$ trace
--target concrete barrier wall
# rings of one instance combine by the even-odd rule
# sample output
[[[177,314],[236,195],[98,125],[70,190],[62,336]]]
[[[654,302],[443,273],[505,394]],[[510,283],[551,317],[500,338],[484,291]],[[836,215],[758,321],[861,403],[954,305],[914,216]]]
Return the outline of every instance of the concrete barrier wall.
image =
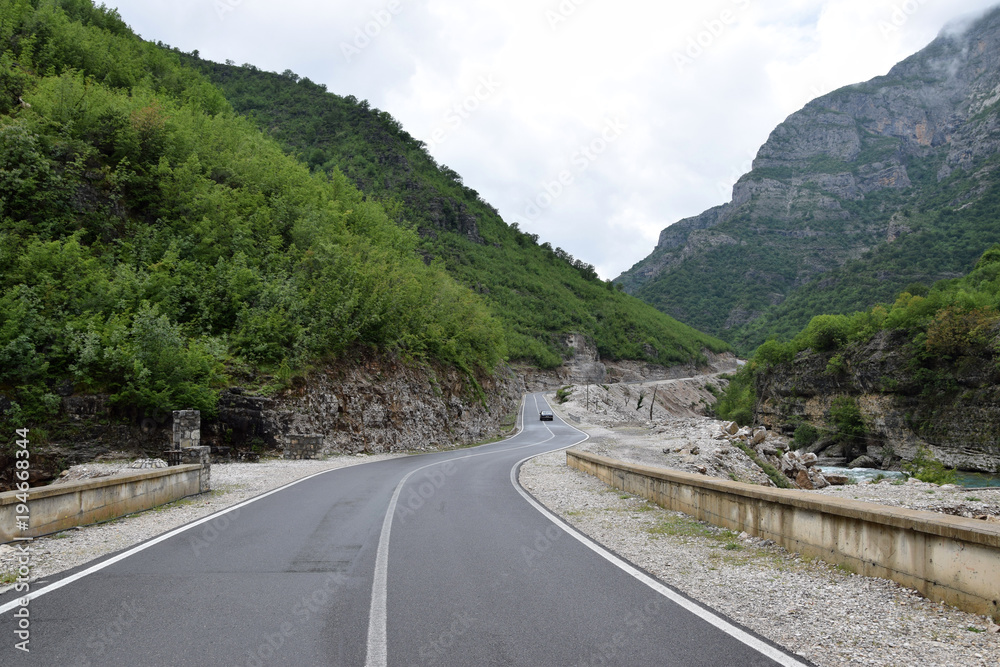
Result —
[[[29,489],[29,531],[18,531],[16,520],[18,502],[16,490],[0,494],[0,543],[10,542],[16,537],[36,537],[57,532],[77,526],[108,520],[161,505],[208,490],[206,477],[202,475],[202,465],[190,464],[76,482],[33,488]]]
[[[1000,619],[1000,525],[932,512],[911,510],[790,490],[763,487],[665,469],[627,463],[577,450],[567,451],[567,465],[595,476],[614,488],[646,498],[667,509],[678,511],[713,524],[774,541],[789,550],[837,564],[863,575],[891,579],[936,601],[943,601],[967,611]]]

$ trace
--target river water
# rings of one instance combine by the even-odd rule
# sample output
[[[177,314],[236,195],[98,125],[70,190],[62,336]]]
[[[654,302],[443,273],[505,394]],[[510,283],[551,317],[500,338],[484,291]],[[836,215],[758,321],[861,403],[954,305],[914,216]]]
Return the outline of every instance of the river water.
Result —
[[[852,468],[829,466],[819,466],[825,472],[838,475],[844,475],[860,483],[865,483],[880,475],[886,479],[902,479],[905,475],[901,472],[867,468]],[[1000,487],[1000,475],[995,475],[958,471],[957,476],[957,484],[963,487],[972,488]]]

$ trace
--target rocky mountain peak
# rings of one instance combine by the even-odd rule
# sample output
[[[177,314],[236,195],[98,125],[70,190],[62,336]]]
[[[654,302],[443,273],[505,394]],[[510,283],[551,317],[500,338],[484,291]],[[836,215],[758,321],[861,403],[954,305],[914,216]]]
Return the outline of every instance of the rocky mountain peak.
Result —
[[[734,341],[734,330],[751,324],[761,315],[813,281],[933,223],[928,217],[923,225],[899,225],[900,216],[972,205],[992,187],[1000,139],[997,110],[1000,99],[1000,11],[997,7],[970,24],[949,26],[927,47],[893,67],[885,76],[845,87],[815,99],[777,126],[755,157],[751,170],[734,185],[731,201],[665,228],[653,253],[617,279],[630,291],[684,322]],[[931,282],[969,269],[965,264],[986,248],[969,248],[952,266],[942,267],[940,275],[917,276]],[[885,283],[900,287],[914,276],[898,272]],[[938,188],[951,188],[955,196],[941,198]]]

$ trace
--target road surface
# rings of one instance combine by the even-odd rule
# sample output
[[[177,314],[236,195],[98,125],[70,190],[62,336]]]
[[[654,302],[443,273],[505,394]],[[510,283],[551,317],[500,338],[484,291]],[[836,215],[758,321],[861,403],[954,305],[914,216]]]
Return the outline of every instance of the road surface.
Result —
[[[321,473],[151,540],[137,547],[53,578],[47,586],[34,585],[26,619],[12,591],[0,597],[0,664],[49,666],[144,665],[527,666],[643,665],[714,666],[802,665],[807,664],[660,584],[583,537],[541,508],[515,482],[517,467],[526,458],[583,441],[587,436],[558,419],[541,423],[536,416],[546,404],[541,394],[525,397],[522,431],[507,441],[475,448],[394,459]],[[30,654],[16,649],[18,628],[27,622]]]

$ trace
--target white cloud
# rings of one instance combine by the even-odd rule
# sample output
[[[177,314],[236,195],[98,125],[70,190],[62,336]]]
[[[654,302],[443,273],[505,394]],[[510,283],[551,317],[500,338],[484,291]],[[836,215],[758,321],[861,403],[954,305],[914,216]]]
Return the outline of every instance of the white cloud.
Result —
[[[289,68],[343,95],[351,94],[395,115],[412,135],[431,144],[435,130],[447,130],[431,149],[437,161],[456,170],[510,221],[596,266],[603,277],[613,277],[649,253],[662,227],[728,200],[730,188],[775,125],[813,98],[839,87],[885,73],[898,61],[922,48],[951,20],[987,9],[995,0],[714,0],[706,2],[626,0],[494,0],[471,3],[458,0],[381,0],[318,2],[307,0],[117,0],[122,17],[142,35],[218,61],[228,59],[279,72]],[[616,117],[629,126],[581,171],[573,158]],[[568,169],[573,181],[536,216],[528,216],[529,206]],[[486,96],[477,95],[483,76],[501,83]],[[369,41],[348,59],[341,45]]]

